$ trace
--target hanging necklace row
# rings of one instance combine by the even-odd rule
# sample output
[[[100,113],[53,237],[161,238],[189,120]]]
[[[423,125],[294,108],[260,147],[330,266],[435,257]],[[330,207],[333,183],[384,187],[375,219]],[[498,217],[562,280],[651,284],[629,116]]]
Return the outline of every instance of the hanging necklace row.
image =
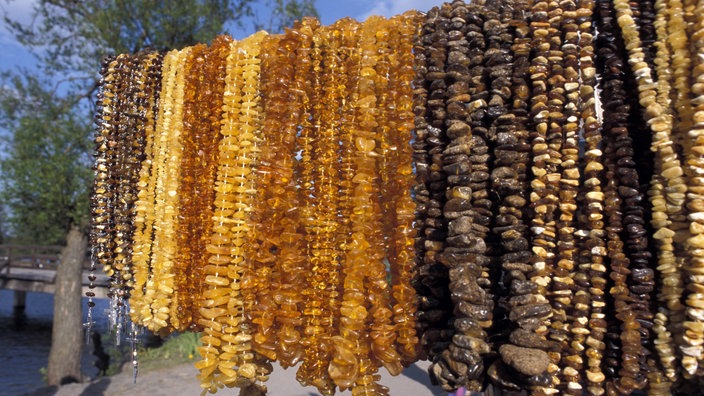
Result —
[[[256,34],[237,42],[223,35],[211,43],[168,52],[121,55],[104,60],[98,98],[91,236],[93,271],[100,265],[111,277],[110,292],[118,324],[124,316],[155,333],[201,331],[199,377],[205,393],[236,385],[245,394],[264,394],[272,362],[298,367],[296,379],[326,395],[349,388],[354,395],[389,394],[379,382],[381,366],[394,376],[418,359],[430,359],[429,378],[446,390],[499,388],[536,394],[628,394],[641,389],[655,395],[689,391],[700,374],[704,334],[700,261],[704,232],[700,188],[701,181],[699,49],[703,18],[691,1],[512,0],[467,3],[457,0],[423,14],[412,12],[389,19],[373,17],[362,23],[345,18],[328,27],[306,18],[281,35]]]

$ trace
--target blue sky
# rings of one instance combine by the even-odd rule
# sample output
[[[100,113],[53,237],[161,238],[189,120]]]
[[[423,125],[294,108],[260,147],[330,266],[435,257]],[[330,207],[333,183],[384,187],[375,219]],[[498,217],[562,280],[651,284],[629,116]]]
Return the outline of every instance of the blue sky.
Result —
[[[327,25],[348,16],[361,21],[372,15],[392,16],[411,9],[426,11],[436,5],[441,4],[443,0],[317,0],[316,5],[322,23]],[[2,51],[0,57],[0,70],[13,69],[18,66],[26,66],[30,67],[34,64],[32,55],[26,52],[8,33],[3,22],[0,26],[0,47]],[[11,18],[26,22],[30,22],[34,0],[0,0],[0,11],[6,12]]]

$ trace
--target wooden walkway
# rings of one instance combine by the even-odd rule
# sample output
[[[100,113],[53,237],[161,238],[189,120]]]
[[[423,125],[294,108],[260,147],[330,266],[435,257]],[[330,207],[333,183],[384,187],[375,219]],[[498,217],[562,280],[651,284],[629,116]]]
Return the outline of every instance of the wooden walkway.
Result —
[[[54,282],[62,246],[33,246],[11,245],[0,245],[0,288],[28,292],[54,293],[55,287]],[[108,277],[99,269],[95,271],[97,287],[93,290],[97,298],[107,298]],[[82,278],[82,289],[83,295],[89,290],[88,271],[90,264],[86,257]]]

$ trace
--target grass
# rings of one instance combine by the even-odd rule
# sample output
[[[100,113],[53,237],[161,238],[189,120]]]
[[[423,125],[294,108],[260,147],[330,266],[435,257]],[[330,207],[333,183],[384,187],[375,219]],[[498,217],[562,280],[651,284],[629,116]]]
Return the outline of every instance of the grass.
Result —
[[[179,333],[168,337],[160,347],[139,350],[138,359],[140,369],[146,370],[169,367],[186,362],[192,362],[197,354],[197,348],[200,344],[200,334],[188,332],[184,333]]]
[[[161,345],[157,347],[140,347],[138,350],[137,360],[139,365],[139,370],[143,372],[170,367],[187,362],[194,362],[197,355],[197,348],[200,344],[200,333],[195,333],[187,332],[185,333],[177,333],[167,337]],[[110,376],[117,374],[122,370],[131,370],[131,349],[129,343],[123,341],[120,346],[115,346],[112,338],[106,347],[106,351],[110,356],[110,365],[105,375]]]

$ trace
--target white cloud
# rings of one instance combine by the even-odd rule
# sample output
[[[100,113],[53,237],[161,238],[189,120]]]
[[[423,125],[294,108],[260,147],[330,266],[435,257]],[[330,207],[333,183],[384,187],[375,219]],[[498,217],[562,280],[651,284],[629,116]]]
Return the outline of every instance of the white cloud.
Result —
[[[372,15],[378,15],[386,17],[390,17],[394,15],[402,14],[406,11],[413,9],[426,12],[436,5],[439,5],[445,2],[444,0],[382,0],[375,2],[373,8],[363,14],[359,18],[360,21],[364,20]]]

